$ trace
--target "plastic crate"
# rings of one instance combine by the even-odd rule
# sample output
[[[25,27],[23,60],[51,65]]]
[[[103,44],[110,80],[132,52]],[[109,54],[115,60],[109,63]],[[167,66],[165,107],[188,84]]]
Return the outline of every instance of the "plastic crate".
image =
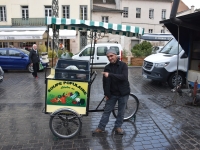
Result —
[[[82,81],[89,81],[90,77],[90,70],[89,72],[90,66],[88,65],[90,65],[89,61],[80,60],[66,59],[59,59],[57,62],[55,69],[55,79],[63,79],[67,80]]]

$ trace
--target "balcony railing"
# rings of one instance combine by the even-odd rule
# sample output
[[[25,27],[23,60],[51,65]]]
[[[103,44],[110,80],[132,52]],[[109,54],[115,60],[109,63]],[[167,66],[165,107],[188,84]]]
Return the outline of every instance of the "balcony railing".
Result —
[[[12,18],[12,26],[45,26],[45,18]]]

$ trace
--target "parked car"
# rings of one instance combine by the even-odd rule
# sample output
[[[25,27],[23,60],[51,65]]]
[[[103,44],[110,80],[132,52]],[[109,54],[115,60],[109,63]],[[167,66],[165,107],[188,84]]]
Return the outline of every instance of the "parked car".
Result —
[[[0,65],[0,82],[2,82],[4,77],[4,72],[2,68],[1,67]]]
[[[30,52],[26,50],[22,49],[14,48],[0,48],[0,66],[1,66],[3,70],[28,70],[29,72],[33,72],[33,69],[31,65],[30,66],[29,54]],[[49,61],[47,57],[46,59],[46,54],[40,58],[41,62],[44,67],[44,68],[48,66]]]
[[[163,46],[154,46],[152,49],[152,54],[154,54],[158,53],[162,50]]]
[[[159,53],[150,55],[144,59],[142,70],[143,77],[156,81],[164,82],[168,82],[169,86],[173,89],[176,85],[176,79],[178,79],[177,81],[182,84],[185,83],[186,75],[188,67],[188,57],[187,55],[180,45],[179,46],[179,55],[177,55],[178,49],[178,43],[176,39],[174,38],[172,38],[163,48]],[[178,58],[179,65],[178,68],[178,77],[176,77],[177,75],[177,56]]]
[[[91,55],[93,59],[93,67],[96,68],[101,68],[106,66],[109,62],[107,58],[106,53],[108,49],[115,49],[120,60],[122,59],[122,46],[120,44],[114,43],[97,43],[99,44],[95,44],[95,50],[93,47],[93,54]],[[88,61],[90,60],[91,44],[89,44],[85,46],[79,53],[74,55],[73,57],[72,55],[72,59],[83,60],[88,60]],[[92,63],[92,60],[91,61]]]

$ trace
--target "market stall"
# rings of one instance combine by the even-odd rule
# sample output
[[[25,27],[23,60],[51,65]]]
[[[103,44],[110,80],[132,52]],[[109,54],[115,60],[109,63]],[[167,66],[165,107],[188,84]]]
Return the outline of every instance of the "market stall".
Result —
[[[68,59],[59,59],[55,67],[56,68],[51,68],[51,73],[46,76],[45,109],[45,113],[50,113],[51,115],[49,126],[53,134],[61,138],[70,138],[74,136],[79,132],[81,128],[81,124],[80,117],[83,115],[88,115],[88,112],[92,112],[103,111],[103,109],[99,110],[98,108],[104,100],[104,97],[95,110],[89,110],[90,94],[90,89],[93,82],[96,76],[96,72],[92,71],[93,60],[90,53],[90,61],[84,61]],[[125,25],[83,20],[61,18],[47,17],[46,22],[48,28],[57,29],[66,29],[80,31],[89,31],[88,39],[91,39],[91,47],[95,47],[95,40],[100,37],[102,38],[104,34],[110,33],[113,34],[118,34],[123,36],[134,37],[132,36],[140,37],[144,32],[144,28]],[[129,113],[124,119],[125,120],[132,118],[136,113],[138,109],[139,102],[137,98],[134,94],[130,93],[129,97],[132,99],[127,101],[127,109]],[[115,117],[116,115],[117,109],[112,111]]]

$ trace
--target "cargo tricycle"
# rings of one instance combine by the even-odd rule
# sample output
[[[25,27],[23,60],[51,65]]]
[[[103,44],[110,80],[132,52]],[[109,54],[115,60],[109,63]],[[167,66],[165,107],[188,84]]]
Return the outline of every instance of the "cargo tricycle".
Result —
[[[106,102],[105,101],[104,96],[95,109],[89,109],[90,99],[90,94],[91,86],[96,77],[97,73],[92,69],[93,61],[92,53],[90,53],[90,60],[58,59],[55,68],[50,68],[50,72],[47,76],[47,70],[46,68],[45,75],[46,90],[45,95],[45,113],[50,114],[50,118],[49,125],[51,130],[54,135],[60,138],[71,138],[80,132],[82,126],[81,117],[84,116],[88,116],[88,112],[99,112],[105,109],[100,109],[100,105]],[[104,34],[113,33],[121,35],[125,35],[129,37],[136,36],[144,33],[144,30],[142,28],[130,26],[90,21],[61,18],[47,17],[46,21],[49,32],[49,28],[54,28],[65,29],[90,31],[90,38],[95,41],[98,34],[104,32]],[[124,117],[124,121],[132,119],[134,120],[139,106],[139,100],[134,94],[130,93],[129,98],[126,105],[126,109]],[[117,116],[118,110],[117,103],[112,112],[115,118]],[[93,46],[91,41],[91,47],[95,47],[95,42]]]

